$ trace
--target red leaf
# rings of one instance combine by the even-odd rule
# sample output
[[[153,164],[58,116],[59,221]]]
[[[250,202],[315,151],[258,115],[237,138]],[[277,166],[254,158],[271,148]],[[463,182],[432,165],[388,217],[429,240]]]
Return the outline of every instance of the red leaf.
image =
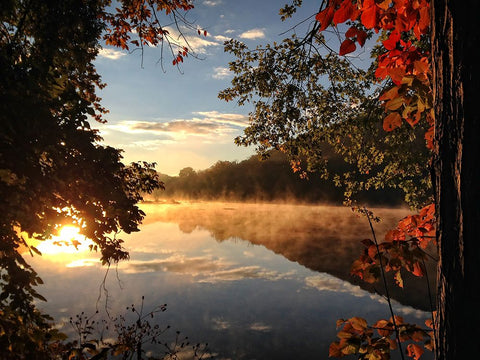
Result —
[[[351,0],[344,0],[339,8],[335,13],[333,18],[333,22],[337,25],[337,24],[342,23],[350,19],[354,9]]]
[[[353,37],[357,36],[359,30],[352,26],[352,27],[349,28],[345,34],[345,37],[349,38],[353,38]]]
[[[367,33],[366,32],[362,30],[358,30],[357,33],[357,41],[361,47],[363,47],[365,43],[367,37]]]
[[[361,16],[361,21],[364,26],[368,29],[374,28],[377,24],[377,6],[376,6],[374,1],[365,1],[364,3],[364,7],[363,12]]]
[[[387,40],[385,40],[382,42],[384,46],[387,50],[394,50],[396,47],[397,43],[400,39],[400,33],[396,30],[394,30],[390,35]]]
[[[356,46],[354,42],[350,39],[345,39],[342,43],[340,47],[340,50],[339,55],[342,56],[352,52],[356,50]]]
[[[334,14],[335,10],[331,7],[327,7],[327,8],[320,12],[316,15],[316,19],[321,25],[318,31],[322,31],[326,29],[331,23],[333,19]]]

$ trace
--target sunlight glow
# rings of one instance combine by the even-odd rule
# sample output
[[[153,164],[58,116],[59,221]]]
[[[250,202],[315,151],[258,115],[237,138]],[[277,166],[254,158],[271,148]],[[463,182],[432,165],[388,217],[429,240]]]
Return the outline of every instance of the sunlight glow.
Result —
[[[37,247],[43,255],[72,254],[89,251],[89,245],[93,245],[92,241],[79,234],[80,229],[78,227],[71,225],[65,225],[59,232],[59,236],[54,236],[50,239],[40,242]]]

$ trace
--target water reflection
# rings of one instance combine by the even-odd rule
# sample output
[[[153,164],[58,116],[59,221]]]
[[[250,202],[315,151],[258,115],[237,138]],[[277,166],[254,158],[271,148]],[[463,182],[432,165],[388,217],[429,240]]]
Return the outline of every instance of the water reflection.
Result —
[[[358,254],[360,247],[358,240],[368,237],[368,225],[344,208],[299,206],[220,204],[185,204],[180,205],[144,205],[147,217],[140,233],[130,235],[125,239],[131,255],[131,261],[120,263],[117,269],[111,269],[106,281],[109,299],[107,306],[110,312],[123,312],[125,306],[138,301],[143,294],[146,300],[145,308],[152,308],[159,304],[168,303],[168,311],[162,314],[161,321],[186,334],[195,342],[207,342],[220,359],[296,359],[327,358],[329,343],[335,339],[335,321],[339,318],[362,316],[372,321],[389,315],[384,299],[348,280],[348,266]],[[101,285],[106,273],[94,259],[95,254],[79,253],[77,258],[63,257],[35,257],[33,265],[46,282],[42,292],[50,301],[42,307],[61,321],[78,312],[94,310],[99,294],[103,299],[98,303],[101,309],[105,303],[105,294]],[[406,317],[407,321],[421,321],[429,314],[396,302],[395,310]],[[376,229],[382,233],[396,220],[407,213],[403,210],[384,210],[380,211],[386,221]]]

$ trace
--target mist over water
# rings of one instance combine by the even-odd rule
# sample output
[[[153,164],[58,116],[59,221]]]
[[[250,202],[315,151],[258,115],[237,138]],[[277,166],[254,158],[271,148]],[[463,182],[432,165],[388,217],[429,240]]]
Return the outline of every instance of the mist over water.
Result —
[[[144,294],[146,310],[167,302],[167,310],[158,320],[187,335],[194,342],[208,342],[212,352],[222,359],[296,359],[327,358],[329,345],[336,337],[335,321],[339,318],[362,316],[371,321],[390,317],[384,298],[374,292],[373,286],[360,283],[349,275],[350,265],[363,249],[360,240],[371,237],[367,220],[356,215],[345,207],[268,204],[200,203],[142,204],[147,215],[140,232],[123,237],[132,259],[111,269],[105,283],[109,298],[107,306],[111,313],[123,313],[126,306],[139,302]],[[95,260],[95,254],[82,253],[76,258],[47,256],[34,258],[33,264],[46,284],[40,291],[50,302],[40,305],[60,322],[82,311],[93,313],[97,307],[104,312],[106,293],[100,288],[106,271]],[[424,280],[406,278],[405,286],[408,291],[395,290],[395,310],[409,321],[421,323],[430,315],[422,310],[428,309]],[[384,220],[374,228],[379,239],[400,219],[409,213],[403,209],[374,209],[375,213]]]

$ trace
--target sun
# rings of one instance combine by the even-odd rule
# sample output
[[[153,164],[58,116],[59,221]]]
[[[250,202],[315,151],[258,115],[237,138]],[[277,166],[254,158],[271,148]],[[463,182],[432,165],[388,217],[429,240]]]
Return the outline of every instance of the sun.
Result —
[[[90,250],[89,245],[94,244],[91,240],[80,234],[80,229],[73,225],[64,225],[60,230],[58,236],[54,236],[50,239],[43,241],[36,246],[39,251],[44,255],[71,254],[88,251]]]
[[[78,227],[70,225],[65,225],[67,226],[63,226],[59,233],[59,237],[64,240],[67,241],[74,239],[77,237],[78,237],[80,229]]]

